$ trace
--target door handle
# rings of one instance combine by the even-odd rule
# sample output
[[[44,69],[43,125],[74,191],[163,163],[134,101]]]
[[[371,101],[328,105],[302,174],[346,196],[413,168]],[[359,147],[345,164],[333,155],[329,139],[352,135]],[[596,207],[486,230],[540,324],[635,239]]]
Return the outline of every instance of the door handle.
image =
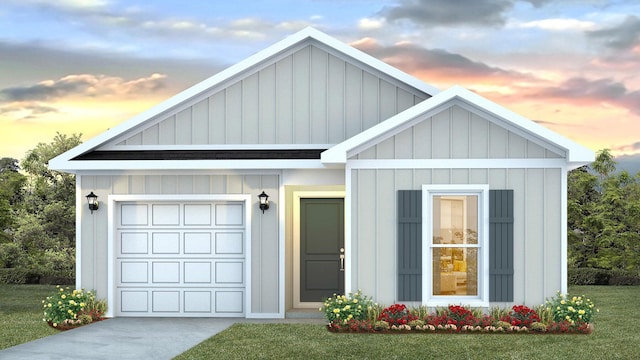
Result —
[[[344,264],[345,257],[344,252],[344,248],[341,248],[340,251],[340,256],[339,254],[340,262],[340,271],[345,271]]]

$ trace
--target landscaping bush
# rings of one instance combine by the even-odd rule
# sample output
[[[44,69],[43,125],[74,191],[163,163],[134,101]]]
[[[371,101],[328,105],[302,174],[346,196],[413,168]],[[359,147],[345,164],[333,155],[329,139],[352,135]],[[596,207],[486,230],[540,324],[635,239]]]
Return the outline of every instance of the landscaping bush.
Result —
[[[617,269],[612,269],[614,270],[610,270],[610,275],[608,285],[640,285],[640,275],[636,272],[629,271]]]
[[[20,269],[12,268],[0,268],[0,284],[24,284],[27,282],[28,272],[24,270]]]
[[[337,322],[343,324],[350,320],[367,320],[367,310],[372,304],[371,299],[362,295],[359,291],[355,293],[351,293],[347,296],[334,294],[334,296],[326,299],[323,302],[323,306],[318,310],[324,312],[326,319],[331,323]]]
[[[568,271],[568,281],[569,285],[640,285],[640,275],[636,272],[619,269],[579,268],[570,268]]]
[[[547,301],[546,305],[553,313],[553,320],[556,322],[569,322],[570,324],[579,323],[591,323],[595,312],[598,311],[591,300],[583,296],[575,296],[571,297],[567,294],[562,294],[558,292],[555,297]]]
[[[106,309],[105,303],[101,301],[97,301],[94,294],[90,291],[78,290],[72,290],[68,287],[64,288],[57,285],[55,294],[48,297],[42,301],[44,313],[43,321],[47,322],[55,328],[63,329],[70,326],[79,326],[87,324],[95,320],[101,319]]]
[[[571,285],[608,285],[610,274],[606,269],[588,268],[569,268],[568,271],[568,283]]]

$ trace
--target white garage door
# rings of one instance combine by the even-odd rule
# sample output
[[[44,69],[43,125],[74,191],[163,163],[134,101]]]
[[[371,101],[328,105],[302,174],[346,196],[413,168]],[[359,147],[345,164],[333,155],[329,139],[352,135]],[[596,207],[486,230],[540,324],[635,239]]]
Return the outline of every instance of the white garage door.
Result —
[[[117,207],[115,257],[116,316],[195,316],[227,316],[240,317],[244,315],[245,277],[244,270],[245,254],[244,243],[246,222],[243,202],[214,202],[120,202]]]

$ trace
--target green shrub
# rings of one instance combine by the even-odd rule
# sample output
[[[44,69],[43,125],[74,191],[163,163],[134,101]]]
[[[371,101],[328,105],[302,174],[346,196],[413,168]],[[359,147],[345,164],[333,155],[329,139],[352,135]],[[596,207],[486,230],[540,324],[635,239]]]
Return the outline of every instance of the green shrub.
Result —
[[[15,268],[0,268],[0,284],[23,284],[27,283],[28,272],[24,270]]]
[[[539,322],[535,322],[530,325],[530,329],[533,331],[540,332],[545,332],[547,329],[547,325],[543,323]]]
[[[345,323],[350,320],[367,320],[367,308],[372,305],[371,299],[358,292],[345,295],[338,295],[334,294],[334,296],[326,299],[323,301],[323,305],[319,310],[325,313],[325,318],[331,323],[334,322]]]
[[[81,321],[78,317],[85,308],[88,302],[95,300],[95,296],[91,291],[77,290],[71,290],[69,287],[63,288],[57,285],[55,294],[46,298],[42,301],[44,312],[44,321],[52,323],[55,328],[61,325],[81,325]]]
[[[553,313],[553,320],[556,322],[568,321],[572,324],[578,322],[591,323],[593,320],[594,313],[598,311],[591,300],[583,296],[576,297],[576,296],[571,297],[567,294],[562,294],[558,291],[555,297],[546,302],[547,307],[549,307]]]
[[[606,269],[588,268],[569,268],[568,271],[568,281],[569,285],[608,285],[610,276],[610,272]]]
[[[610,269],[610,275],[608,285],[640,285],[640,274],[636,272],[618,269]]]
[[[417,327],[421,327],[425,325],[425,322],[422,320],[413,320],[409,322],[408,325],[413,329]]]
[[[551,323],[551,321],[552,323],[554,318],[552,309],[548,306],[543,304],[544,305],[539,305],[535,307],[535,309],[540,319],[540,323],[547,325]]]
[[[373,323],[373,326],[374,330],[379,331],[388,330],[390,326],[389,325],[386,321],[377,321]]]

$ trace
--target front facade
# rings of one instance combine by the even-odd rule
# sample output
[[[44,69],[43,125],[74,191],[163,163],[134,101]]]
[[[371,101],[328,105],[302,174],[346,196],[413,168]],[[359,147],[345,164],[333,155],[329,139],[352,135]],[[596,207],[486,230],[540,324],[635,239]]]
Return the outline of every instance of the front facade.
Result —
[[[92,289],[109,302],[109,316],[217,316],[282,318],[289,309],[317,308],[323,297],[360,289],[380,303],[421,303],[431,306],[454,303],[484,306],[518,303],[539,304],[558,290],[566,291],[566,171],[593,160],[592,152],[459,86],[443,92],[315,30],[305,29],[115,128],[52,160],[49,167],[77,174],[77,287]],[[90,191],[99,196],[100,209],[89,212],[84,198]],[[258,195],[263,192],[269,195],[269,209],[260,209]]]

